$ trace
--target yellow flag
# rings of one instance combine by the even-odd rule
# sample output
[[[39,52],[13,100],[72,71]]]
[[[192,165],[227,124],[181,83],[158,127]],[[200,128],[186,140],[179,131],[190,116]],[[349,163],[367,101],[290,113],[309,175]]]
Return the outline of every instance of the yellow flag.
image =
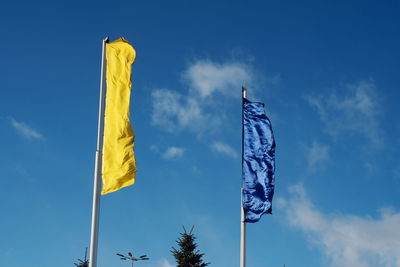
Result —
[[[127,186],[134,184],[134,179],[136,172],[136,163],[134,155],[134,134],[131,127],[129,116],[131,85],[131,68],[136,56],[136,52],[126,39],[121,38],[113,42],[106,44],[106,86],[107,84],[106,96],[103,153],[102,170],[102,178],[103,182],[102,189],[102,195],[113,192]]]

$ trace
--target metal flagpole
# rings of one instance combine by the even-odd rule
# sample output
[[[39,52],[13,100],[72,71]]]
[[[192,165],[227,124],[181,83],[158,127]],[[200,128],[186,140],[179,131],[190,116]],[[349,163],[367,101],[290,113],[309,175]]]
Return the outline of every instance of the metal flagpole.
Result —
[[[97,254],[98,242],[99,222],[100,200],[101,183],[102,155],[103,136],[105,104],[105,95],[104,91],[105,85],[105,79],[106,57],[105,58],[106,50],[106,43],[108,43],[108,36],[103,40],[102,49],[102,61],[101,66],[100,89],[99,114],[98,123],[97,145],[95,162],[94,183],[93,199],[92,214],[91,237],[90,242],[90,248],[89,267],[97,267]]]
[[[240,267],[246,267],[246,223],[244,222],[245,218],[244,211],[242,204],[241,205],[241,230],[240,249]]]
[[[240,267],[246,267],[246,229],[245,216],[243,207],[242,194],[243,188],[241,188],[241,228],[240,249]],[[243,133],[244,135],[243,123],[244,125],[243,118],[244,118],[243,111],[243,103],[242,104],[242,170],[243,168],[244,145],[244,142],[243,137],[244,139]],[[244,87],[242,87],[242,95],[243,101],[244,103],[244,98],[245,100],[247,96],[247,89]]]

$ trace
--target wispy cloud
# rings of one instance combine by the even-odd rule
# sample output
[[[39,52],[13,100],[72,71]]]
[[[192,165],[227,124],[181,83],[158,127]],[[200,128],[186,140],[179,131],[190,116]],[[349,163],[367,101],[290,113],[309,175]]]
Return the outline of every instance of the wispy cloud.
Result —
[[[352,215],[326,214],[318,211],[314,204],[310,201],[302,185],[295,185],[290,188],[291,196],[289,199],[279,199],[278,203],[286,213],[286,220],[295,228],[302,230],[313,244],[319,247],[327,258],[331,266],[338,267],[369,267],[378,266],[391,267],[400,266],[400,233],[397,226],[400,225],[400,214],[388,209],[382,209],[378,218],[356,216]]]
[[[17,121],[13,118],[10,119],[11,124],[19,134],[25,138],[30,139],[34,139],[38,140],[43,139],[43,136],[39,132],[23,122],[19,122]]]
[[[308,96],[306,98],[310,105],[316,109],[328,133],[335,135],[343,132],[358,133],[364,135],[373,145],[377,146],[381,145],[382,141],[381,132],[379,128],[378,116],[381,108],[379,98],[375,84],[371,81],[362,81],[358,83],[347,85],[341,93],[336,92],[329,94],[322,94],[318,96]]]
[[[155,153],[158,153],[159,151],[159,147],[157,145],[153,144],[149,146],[149,150]]]
[[[251,86],[254,80],[250,67],[244,63],[238,62],[217,63],[207,60],[199,60],[190,65],[182,74],[187,89],[183,94],[169,89],[155,89],[152,93],[152,104],[153,108],[152,119],[152,123],[170,132],[176,132],[182,130],[188,130],[200,135],[207,130],[208,132],[212,129],[218,129],[224,119],[224,114],[213,99],[215,95],[219,94],[223,97],[227,98],[240,97],[239,88],[244,84]]]
[[[165,152],[163,153],[162,158],[166,159],[167,160],[179,159],[180,158],[185,154],[186,149],[179,147],[173,147],[175,146],[167,148]]]
[[[310,171],[315,171],[318,169],[323,168],[323,164],[329,159],[329,148],[327,145],[321,144],[315,141],[311,145],[305,148],[306,152],[306,158],[308,163],[308,167]]]
[[[175,267],[175,265],[171,264],[167,259],[163,259],[158,262],[158,266],[163,267]]]
[[[198,99],[180,94],[174,91],[165,89],[157,89],[152,92],[153,104],[152,122],[167,131],[171,132],[175,132],[181,129],[188,129],[197,132],[201,132],[203,127],[202,127],[207,121],[212,122],[213,118],[208,114],[205,113]]]
[[[253,81],[253,76],[246,64],[239,62],[228,62],[220,64],[209,60],[200,60],[189,66],[189,68],[185,71],[183,76],[188,82],[191,90],[195,91],[200,97],[204,98],[212,95],[217,92],[221,93],[225,95],[233,96],[238,93],[233,90],[233,89],[245,84],[250,85]]]
[[[237,151],[233,148],[227,144],[222,142],[216,142],[218,141],[211,143],[211,149],[215,152],[220,153],[235,159],[239,157],[239,155]]]

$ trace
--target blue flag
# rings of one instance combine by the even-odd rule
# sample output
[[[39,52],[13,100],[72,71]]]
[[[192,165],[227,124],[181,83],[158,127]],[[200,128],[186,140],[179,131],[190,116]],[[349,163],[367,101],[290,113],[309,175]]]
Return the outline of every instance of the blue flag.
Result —
[[[275,170],[275,141],[270,120],[265,114],[263,103],[251,102],[243,98],[243,148],[242,171],[243,180],[242,189],[242,204],[245,214],[245,222],[255,222],[259,221],[262,215],[266,213],[272,214],[272,199],[274,194]]]

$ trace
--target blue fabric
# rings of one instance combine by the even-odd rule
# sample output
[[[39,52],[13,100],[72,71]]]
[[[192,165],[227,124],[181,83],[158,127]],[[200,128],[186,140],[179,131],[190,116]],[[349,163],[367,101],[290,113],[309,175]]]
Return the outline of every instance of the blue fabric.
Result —
[[[259,221],[262,215],[266,213],[272,214],[272,199],[274,194],[275,172],[275,142],[270,120],[265,114],[263,103],[251,102],[243,98],[243,145],[242,174],[243,178],[242,191],[242,203],[245,214],[245,222],[255,222]]]

